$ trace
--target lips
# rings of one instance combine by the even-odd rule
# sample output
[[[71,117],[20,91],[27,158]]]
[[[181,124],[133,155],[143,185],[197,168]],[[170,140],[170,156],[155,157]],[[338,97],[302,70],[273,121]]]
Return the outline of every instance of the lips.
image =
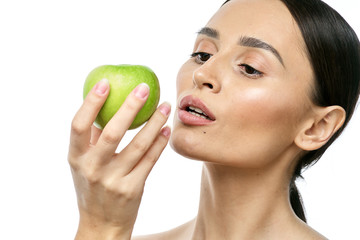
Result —
[[[199,98],[197,98],[191,95],[188,95],[181,99],[179,106],[178,116],[181,121],[186,124],[199,126],[200,125],[206,125],[211,123],[215,121],[216,120],[214,115]]]

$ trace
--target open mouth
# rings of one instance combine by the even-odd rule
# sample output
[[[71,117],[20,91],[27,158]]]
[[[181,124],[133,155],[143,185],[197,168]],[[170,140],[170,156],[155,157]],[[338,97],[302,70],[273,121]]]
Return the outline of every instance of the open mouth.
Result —
[[[198,126],[207,125],[212,123],[216,120],[214,115],[201,99],[191,95],[189,95],[182,98],[179,103],[179,109],[178,116],[180,120],[184,123],[188,125],[193,125]]]
[[[199,108],[191,106],[187,106],[185,109],[187,112],[195,116],[203,118],[203,119],[212,120],[210,117]]]

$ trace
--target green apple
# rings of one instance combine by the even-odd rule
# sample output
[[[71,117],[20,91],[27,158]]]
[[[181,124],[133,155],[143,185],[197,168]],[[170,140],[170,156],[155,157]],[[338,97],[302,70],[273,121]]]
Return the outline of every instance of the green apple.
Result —
[[[110,89],[109,95],[95,120],[95,125],[102,130],[105,126],[118,110],[121,106],[130,92],[138,85],[141,83],[146,83],[150,88],[149,96],[145,104],[135,118],[129,129],[134,129],[140,126],[149,119],[156,109],[160,98],[160,88],[157,76],[155,74],[151,69],[145,66],[137,65],[127,65],[104,65],[96,68],[90,72],[85,81],[83,92],[83,97],[85,98],[89,91],[93,88],[96,83],[105,78],[109,81]]]

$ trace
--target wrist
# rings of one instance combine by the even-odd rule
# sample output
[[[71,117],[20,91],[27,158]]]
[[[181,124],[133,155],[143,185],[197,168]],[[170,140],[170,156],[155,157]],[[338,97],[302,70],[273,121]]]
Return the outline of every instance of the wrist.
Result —
[[[78,230],[76,234],[75,240],[129,240],[131,239],[132,229],[125,229],[122,227],[118,226],[114,226],[110,224],[101,223],[93,220],[88,221],[82,220],[81,220],[79,224]]]

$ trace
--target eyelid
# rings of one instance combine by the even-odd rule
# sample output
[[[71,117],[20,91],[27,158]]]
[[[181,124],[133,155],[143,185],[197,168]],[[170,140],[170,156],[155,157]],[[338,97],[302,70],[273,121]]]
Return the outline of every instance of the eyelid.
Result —
[[[243,63],[238,65],[240,68],[240,73],[247,77],[252,79],[256,79],[260,78],[264,76],[264,72],[260,71],[256,68],[251,65],[246,63]],[[246,68],[251,68],[247,70],[254,70],[256,73],[253,74],[249,73],[246,72]],[[241,68],[244,67],[244,69]]]
[[[243,64],[247,64],[261,72],[268,74],[273,74],[278,70],[282,71],[282,69],[279,69],[279,66],[278,61],[272,58],[269,58],[269,56],[261,51],[259,51],[252,49],[247,49],[239,56],[238,61],[237,60],[238,65]]]
[[[201,36],[200,38],[199,36],[195,43],[194,47],[193,52],[201,52],[214,53],[218,51],[218,47],[217,46],[212,40],[205,36]]]
[[[204,51],[198,51],[196,52],[192,52],[194,53],[190,54],[190,57],[195,57],[201,54],[207,54],[211,56],[212,56],[214,55]]]
[[[191,58],[195,58],[195,62],[199,64],[203,64],[211,58],[214,55],[206,52],[198,51],[200,52],[195,52],[190,55]],[[204,60],[198,59],[200,58],[202,54],[207,55],[209,55],[206,57],[210,57],[208,59]]]

